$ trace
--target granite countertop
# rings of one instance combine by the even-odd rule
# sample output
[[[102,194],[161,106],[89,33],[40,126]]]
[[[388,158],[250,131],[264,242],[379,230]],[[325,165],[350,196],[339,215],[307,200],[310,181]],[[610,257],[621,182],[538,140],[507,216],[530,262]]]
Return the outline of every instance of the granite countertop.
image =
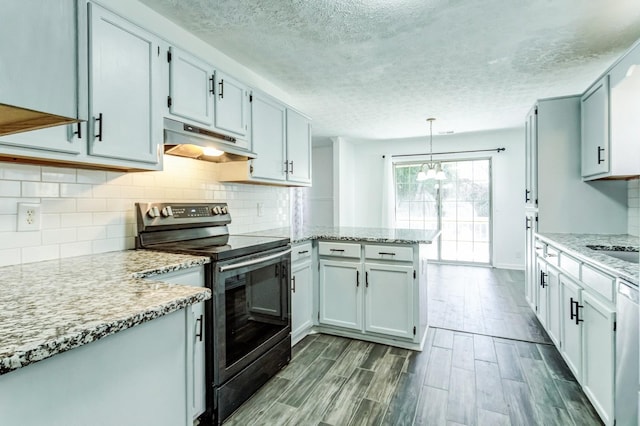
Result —
[[[317,239],[343,241],[359,241],[385,243],[406,244],[413,244],[420,243],[431,244],[441,232],[438,230],[418,230],[394,228],[341,227],[315,226],[308,226],[301,229],[297,229],[289,227],[279,228],[253,232],[246,235],[252,235],[276,237],[289,238],[293,244],[309,240]]]
[[[141,250],[137,251],[125,251],[10,266],[0,268],[0,375],[19,368],[178,310],[211,297],[211,291],[206,288],[167,284],[144,279],[145,277],[206,264],[210,258]]]
[[[638,285],[640,281],[640,265],[618,259],[588,248],[587,245],[591,245],[602,246],[606,248],[621,247],[633,247],[638,248],[640,245],[640,238],[626,234],[616,235],[586,234],[537,233],[537,235],[552,244],[568,252],[576,257],[589,262],[609,273]]]

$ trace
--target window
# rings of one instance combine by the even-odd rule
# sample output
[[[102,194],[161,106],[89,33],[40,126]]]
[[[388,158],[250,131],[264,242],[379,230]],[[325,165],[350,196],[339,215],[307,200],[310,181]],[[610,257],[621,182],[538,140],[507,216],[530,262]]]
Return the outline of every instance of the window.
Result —
[[[487,264],[491,262],[491,166],[490,159],[473,159],[475,160],[441,161],[441,165],[448,179],[442,181],[432,180],[416,181],[416,177],[423,163],[398,163],[394,165],[395,193],[395,226],[400,228],[421,229],[441,229],[442,233],[436,242],[430,247],[429,258],[436,260]]]

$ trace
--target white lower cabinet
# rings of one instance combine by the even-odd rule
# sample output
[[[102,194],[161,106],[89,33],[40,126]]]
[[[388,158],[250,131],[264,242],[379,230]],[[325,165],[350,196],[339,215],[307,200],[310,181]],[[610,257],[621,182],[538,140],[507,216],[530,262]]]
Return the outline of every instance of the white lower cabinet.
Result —
[[[615,367],[615,334],[614,329],[615,311],[588,293],[584,292],[579,316],[583,323],[584,330],[583,341],[583,372],[582,385],[585,392],[602,418],[605,424],[613,424],[614,416],[614,389]]]
[[[413,275],[413,267],[409,265],[402,265],[365,263],[365,331],[373,332],[406,338],[413,338],[414,332],[413,298],[414,294]]]
[[[323,324],[356,330],[362,330],[362,309],[363,303],[361,289],[361,262],[321,259],[320,264],[319,299],[320,309],[319,322]]]
[[[547,267],[547,276],[546,291],[548,296],[547,305],[548,310],[547,317],[547,331],[554,344],[559,345],[561,340],[561,311],[560,280],[560,273],[558,269],[553,266],[548,264]]]
[[[580,382],[582,378],[582,350],[583,328],[582,323],[576,320],[575,314],[577,307],[582,303],[582,288],[571,279],[561,274],[560,281],[561,307],[561,337],[562,341],[560,351],[576,379]]]
[[[292,276],[291,289],[291,329],[292,345],[294,345],[304,337],[313,325],[313,270],[312,246],[310,242],[294,246],[292,250],[292,261],[291,272]]]
[[[536,259],[536,274],[538,286],[537,301],[536,305],[537,307],[536,313],[540,322],[543,327],[547,328],[548,302],[548,290],[547,263],[542,258],[538,257]]]

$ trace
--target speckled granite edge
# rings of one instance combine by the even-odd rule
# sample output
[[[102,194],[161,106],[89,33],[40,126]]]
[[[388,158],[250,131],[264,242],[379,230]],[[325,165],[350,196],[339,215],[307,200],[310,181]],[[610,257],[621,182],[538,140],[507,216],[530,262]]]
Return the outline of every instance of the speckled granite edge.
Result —
[[[616,277],[624,279],[631,282],[632,284],[639,285],[640,279],[640,265],[618,259],[588,248],[587,245],[597,246],[605,248],[624,247],[630,246],[636,248],[640,245],[640,238],[627,235],[574,234],[544,233],[538,233],[535,235],[542,240],[552,245],[557,247],[568,254],[584,262],[588,262],[607,273]]]
[[[113,334],[171,313],[186,307],[206,300],[210,298],[210,290],[202,288],[202,291],[191,296],[175,300],[171,303],[149,308],[145,311],[118,320],[97,324],[86,328],[62,335],[55,339],[48,340],[31,348],[16,351],[10,356],[0,358],[0,376],[9,372],[92,342],[96,341]]]

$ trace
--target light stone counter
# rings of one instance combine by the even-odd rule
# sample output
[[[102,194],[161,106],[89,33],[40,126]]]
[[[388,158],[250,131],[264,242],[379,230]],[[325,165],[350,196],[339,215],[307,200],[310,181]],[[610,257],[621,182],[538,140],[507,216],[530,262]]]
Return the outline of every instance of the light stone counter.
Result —
[[[629,262],[612,257],[595,250],[588,249],[587,245],[602,246],[603,248],[624,247],[633,247],[637,249],[640,245],[640,238],[635,236],[624,234],[619,235],[581,234],[539,233],[537,235],[547,242],[564,250],[578,258],[591,263],[617,277],[619,277],[638,285],[640,280],[640,265]]]
[[[290,238],[292,244],[314,239],[321,240],[350,241],[360,241],[382,243],[407,244],[415,244],[419,243],[430,244],[440,235],[440,230],[418,230],[394,228],[341,227],[308,226],[301,229],[297,229],[286,227],[253,232],[246,235],[252,235],[276,237]]]
[[[131,250],[4,267],[0,268],[0,375],[8,372],[178,310],[210,298],[212,293],[206,288],[168,284],[144,279],[144,277],[202,265],[209,262],[209,258],[142,250],[136,251]]]

